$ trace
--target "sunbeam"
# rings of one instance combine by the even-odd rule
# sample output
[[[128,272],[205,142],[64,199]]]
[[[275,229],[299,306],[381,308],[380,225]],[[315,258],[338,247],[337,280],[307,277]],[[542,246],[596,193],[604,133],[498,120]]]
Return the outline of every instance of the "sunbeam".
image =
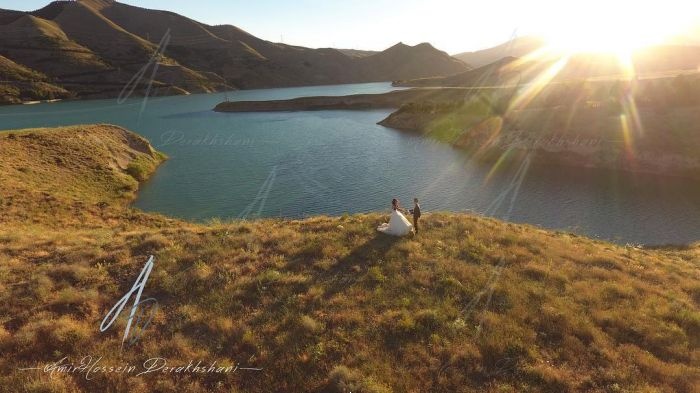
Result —
[[[524,109],[552,80],[564,67],[568,61],[568,57],[561,57],[550,66],[530,83],[524,87],[524,90],[518,94],[509,106],[508,111],[522,109]]]

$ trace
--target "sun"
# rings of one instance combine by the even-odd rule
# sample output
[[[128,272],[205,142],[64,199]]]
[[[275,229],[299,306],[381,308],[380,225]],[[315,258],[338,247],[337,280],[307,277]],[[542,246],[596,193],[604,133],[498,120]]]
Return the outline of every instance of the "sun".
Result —
[[[661,7],[655,2],[650,5],[643,2],[611,1],[591,1],[572,9],[568,17],[554,21],[546,33],[542,34],[552,49],[568,53],[590,52],[615,54],[621,57],[627,56],[639,49],[664,42],[676,34],[680,33],[686,18],[682,12],[683,8]]]

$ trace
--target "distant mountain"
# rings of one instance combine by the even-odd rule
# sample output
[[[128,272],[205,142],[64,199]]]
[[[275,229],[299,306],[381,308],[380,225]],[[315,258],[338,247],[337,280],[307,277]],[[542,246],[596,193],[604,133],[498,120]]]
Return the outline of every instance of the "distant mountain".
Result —
[[[349,56],[354,57],[364,57],[378,53],[378,51],[363,50],[353,49],[337,49],[341,52]]]
[[[468,87],[502,85],[508,83],[512,78],[516,77],[520,67],[516,66],[519,58],[508,56],[489,64],[460,73],[442,77],[436,77],[422,78],[395,82],[394,85],[398,86],[411,87]]]
[[[151,10],[107,0],[80,0],[76,1],[55,1],[34,12],[0,10],[0,54],[15,63],[46,76],[46,80],[80,97],[115,97],[140,69],[152,60],[162,38],[169,32],[169,44],[157,58],[158,68],[153,86],[157,92],[166,94],[215,91],[227,88],[257,88],[382,81],[454,74],[469,69],[466,64],[427,44],[412,46],[398,44],[382,52],[307,48],[264,41],[232,25],[210,26],[169,11]],[[136,94],[146,88],[143,83],[136,87]]]
[[[425,77],[439,75],[450,75],[471,68],[461,61],[450,56],[446,53],[436,49],[428,43],[424,43],[414,46],[409,46],[402,43],[398,43],[385,51],[359,58],[357,62],[362,65],[368,74],[380,80],[390,80]],[[416,77],[411,75],[420,75]]]
[[[407,87],[469,87],[510,85],[529,82],[545,75],[562,56],[555,53],[546,53],[535,58],[507,56],[484,66],[452,75],[396,81],[393,85]],[[658,45],[636,51],[630,60],[637,77],[646,78],[684,73],[692,73],[700,71],[700,46],[682,45]],[[573,81],[590,79],[630,77],[626,67],[615,54],[597,53],[577,53],[567,57],[565,63],[557,67],[555,73],[546,78],[552,81]]]
[[[633,57],[633,63],[637,71],[642,73],[663,72],[677,70],[696,71],[700,70],[700,40],[697,45],[660,45],[640,50],[635,53]]]
[[[687,30],[686,31],[671,38],[670,43],[678,45],[691,45],[696,46],[700,45],[700,25],[697,25],[692,28]]]
[[[505,57],[522,57],[544,46],[543,40],[536,37],[527,36],[523,37],[519,37],[494,47],[472,52],[464,52],[453,56],[474,67],[479,67],[490,64]]]

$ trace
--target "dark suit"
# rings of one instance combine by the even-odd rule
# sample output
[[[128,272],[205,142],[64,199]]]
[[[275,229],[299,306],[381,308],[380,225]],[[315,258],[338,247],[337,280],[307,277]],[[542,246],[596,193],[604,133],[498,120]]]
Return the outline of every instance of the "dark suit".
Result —
[[[413,215],[413,224],[415,233],[419,232],[418,231],[418,222],[421,215],[420,205],[419,204],[415,204],[413,209],[411,211]]]

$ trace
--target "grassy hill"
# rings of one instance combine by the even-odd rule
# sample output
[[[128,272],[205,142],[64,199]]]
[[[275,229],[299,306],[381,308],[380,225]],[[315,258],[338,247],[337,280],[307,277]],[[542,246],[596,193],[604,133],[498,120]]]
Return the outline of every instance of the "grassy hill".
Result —
[[[1,40],[6,56],[30,67],[42,71],[58,83],[82,97],[95,97],[116,96],[139,69],[148,64],[156,51],[157,45],[128,32],[98,12],[109,2],[98,2],[84,1],[76,2],[56,1],[39,10],[29,13],[9,24],[0,25]],[[184,67],[164,54],[158,57],[159,70],[154,76],[154,87],[158,90],[166,90],[171,94],[184,91],[207,92],[214,90],[220,81]],[[140,92],[145,85],[145,81],[135,92]]]
[[[27,14],[25,14],[9,23],[0,26],[0,46],[1,54],[17,63],[41,73],[47,76],[56,83],[66,86],[70,85],[78,75],[91,75],[107,73],[111,68],[94,53],[87,48],[70,39],[55,22]]]
[[[0,148],[3,153],[0,157],[0,207],[0,224],[6,225],[19,224],[23,225],[40,224],[83,226],[89,224],[93,215],[107,219],[111,213],[121,213],[135,196],[139,181],[144,180],[165,157],[153,149],[145,139],[119,127],[106,125],[87,125],[54,129],[34,129],[4,132],[0,133]]]
[[[88,125],[53,129],[20,130],[0,133],[0,342],[3,392],[170,392],[288,391],[359,392],[457,391],[464,392],[694,392],[700,387],[700,245],[652,249],[617,245],[572,235],[470,215],[426,213],[420,237],[397,238],[380,235],[375,229],[387,216],[374,214],[292,220],[271,219],[194,224],[134,210],[128,207],[140,180],[146,179],[163,158],[142,138],[114,125]],[[76,364],[83,355],[101,356],[102,365],[140,364],[150,357],[163,356],[171,364],[185,365],[191,360],[264,369],[205,375],[158,373],[141,376],[96,372],[89,380],[82,374],[50,376],[39,370],[17,370],[21,367],[40,367],[68,355]],[[124,321],[102,334],[98,328],[107,311],[130,287],[150,254],[157,261],[143,295],[157,299],[160,307],[141,340],[119,353]]]

